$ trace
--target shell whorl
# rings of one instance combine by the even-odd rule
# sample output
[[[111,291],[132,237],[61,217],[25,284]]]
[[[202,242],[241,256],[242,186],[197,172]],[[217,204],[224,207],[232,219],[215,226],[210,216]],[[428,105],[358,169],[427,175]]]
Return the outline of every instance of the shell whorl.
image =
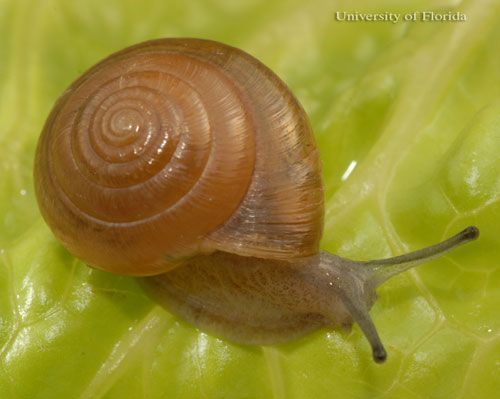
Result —
[[[52,198],[58,198],[57,208],[41,207],[47,213],[60,213],[55,229],[72,252],[96,266],[121,267],[128,264],[133,274],[138,265],[151,267],[147,274],[163,266],[162,257],[182,256],[196,251],[196,240],[222,224],[235,210],[246,192],[254,169],[255,147],[250,123],[237,89],[222,70],[196,57],[142,46],[119,53],[92,68],[67,91],[59,101],[44,129],[37,159],[40,183],[38,192],[43,201],[50,202]]]
[[[274,224],[265,214],[249,216],[247,193],[265,207],[266,190],[278,189],[280,197],[287,194],[270,177],[265,184],[252,182],[267,163],[258,160],[258,151],[281,138],[267,138],[274,132],[264,131],[258,119],[267,116],[254,114],[262,106],[247,91],[259,73],[279,89],[280,108],[290,102],[304,113],[293,97],[282,93],[287,87],[259,62],[239,50],[215,42],[192,39],[164,39],[143,43],[115,53],[92,68],[70,86],[58,101],[46,123],[39,142],[35,165],[35,187],[42,214],[56,235],[73,254],[94,266],[123,274],[145,275],[160,273],[176,265],[184,258],[200,252],[241,248],[241,234],[227,232],[227,224],[242,215],[258,222],[261,217]],[[306,151],[305,170],[301,171],[301,179],[318,165],[316,151]],[[256,223],[247,233],[250,241],[264,238]],[[314,147],[310,130],[296,134]],[[292,157],[278,155],[288,167]],[[299,115],[297,121],[308,126],[306,117]],[[316,246],[320,233],[309,234],[315,242]],[[255,72],[241,70],[243,66],[261,70]],[[248,245],[253,255],[259,244]],[[318,206],[318,201],[313,199],[311,207]],[[283,175],[282,167],[275,172]]]

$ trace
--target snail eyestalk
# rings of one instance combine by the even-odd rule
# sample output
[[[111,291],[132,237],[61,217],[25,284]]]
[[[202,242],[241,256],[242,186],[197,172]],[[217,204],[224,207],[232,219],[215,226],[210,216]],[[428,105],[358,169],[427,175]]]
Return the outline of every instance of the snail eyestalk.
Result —
[[[470,226],[459,233],[439,243],[419,250],[395,257],[358,263],[365,267],[369,268],[370,276],[369,281],[376,287],[380,285],[392,277],[416,266],[442,256],[449,251],[470,241],[477,239],[479,236],[479,229],[474,226]]]
[[[477,227],[471,226],[448,239],[437,244],[406,254],[386,259],[366,261],[353,261],[325,252],[321,252],[319,269],[327,278],[326,282],[333,290],[344,306],[352,321],[358,324],[370,344],[374,361],[380,364],[386,360],[387,355],[375,326],[369,314],[369,310],[375,301],[376,297],[375,289],[390,278],[413,267],[436,258],[459,246],[475,239],[480,235]],[[319,287],[321,283],[321,278],[315,278]]]
[[[369,343],[372,349],[372,354],[373,358],[376,363],[381,363],[385,362],[387,355],[386,351],[382,343],[372,319],[369,315],[368,310],[363,302],[357,301],[340,292],[340,296],[351,316],[358,324]]]

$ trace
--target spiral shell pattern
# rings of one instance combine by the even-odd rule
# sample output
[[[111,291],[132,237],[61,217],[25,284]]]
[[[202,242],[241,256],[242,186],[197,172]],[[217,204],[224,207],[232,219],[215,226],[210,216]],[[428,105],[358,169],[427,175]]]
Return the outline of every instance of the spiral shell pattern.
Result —
[[[255,164],[255,146],[251,124],[238,89],[224,71],[196,54],[179,50],[179,43],[166,41],[132,47],[116,54],[93,67],[71,86],[57,103],[44,128],[38,147],[35,170],[36,189],[42,213],[54,232],[73,254],[94,266],[126,274],[156,274],[175,265],[175,261],[198,251],[200,238],[224,223],[239,205],[249,186]]]
[[[193,255],[221,251],[247,256],[280,259],[309,256],[317,253],[323,225],[323,195],[318,152],[306,114],[286,85],[271,71],[256,59],[241,50],[213,41],[193,39],[160,39],[139,44],[113,54],[92,68],[70,86],[54,106],[41,135],[35,161],[35,189],[42,214],[56,236],[74,255],[93,266],[121,274],[140,275],[159,274],[180,264]]]

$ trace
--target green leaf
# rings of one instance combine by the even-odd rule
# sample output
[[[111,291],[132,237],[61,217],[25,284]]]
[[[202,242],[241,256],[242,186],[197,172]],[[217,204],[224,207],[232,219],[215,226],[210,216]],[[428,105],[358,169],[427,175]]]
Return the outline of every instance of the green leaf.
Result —
[[[3,0],[0,7],[0,398],[320,398],[492,398],[500,391],[500,270],[497,263],[500,244],[500,6],[495,0],[441,1],[439,10],[432,0],[378,1],[376,6],[360,1],[334,3],[326,0],[248,1],[210,0],[189,2],[152,0],[68,1]],[[71,256],[55,239],[39,215],[33,191],[32,170],[36,141],[49,110],[60,93],[87,68],[111,52],[146,39],[175,36],[203,37],[223,41],[252,53],[277,72],[301,100],[311,118],[323,160],[327,212],[323,248],[354,259],[380,258],[432,244],[473,223],[481,229],[481,239],[438,260],[395,278],[381,287],[378,300],[371,312],[390,355],[384,366],[373,363],[369,347],[356,325],[350,334],[327,328],[285,345],[266,347],[238,346],[199,331],[152,303],[133,278],[121,277],[91,269]],[[381,12],[409,12],[432,9],[437,12],[460,11],[467,15],[467,22],[368,23],[335,21],[335,11]]]

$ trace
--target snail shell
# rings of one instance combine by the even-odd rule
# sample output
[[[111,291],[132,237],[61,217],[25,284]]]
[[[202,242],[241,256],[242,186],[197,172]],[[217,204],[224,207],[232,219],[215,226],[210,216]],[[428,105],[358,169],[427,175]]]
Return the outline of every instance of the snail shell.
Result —
[[[113,54],[89,70],[69,87],[57,102],[44,127],[38,146],[35,163],[35,189],[42,214],[54,233],[74,255],[93,266],[121,274],[152,275],[171,269],[193,255],[219,250],[240,255],[279,259],[303,257],[317,253],[323,225],[323,194],[318,153],[306,114],[283,82],[259,61],[241,50],[213,41],[193,39],[162,39],[143,43]]]

